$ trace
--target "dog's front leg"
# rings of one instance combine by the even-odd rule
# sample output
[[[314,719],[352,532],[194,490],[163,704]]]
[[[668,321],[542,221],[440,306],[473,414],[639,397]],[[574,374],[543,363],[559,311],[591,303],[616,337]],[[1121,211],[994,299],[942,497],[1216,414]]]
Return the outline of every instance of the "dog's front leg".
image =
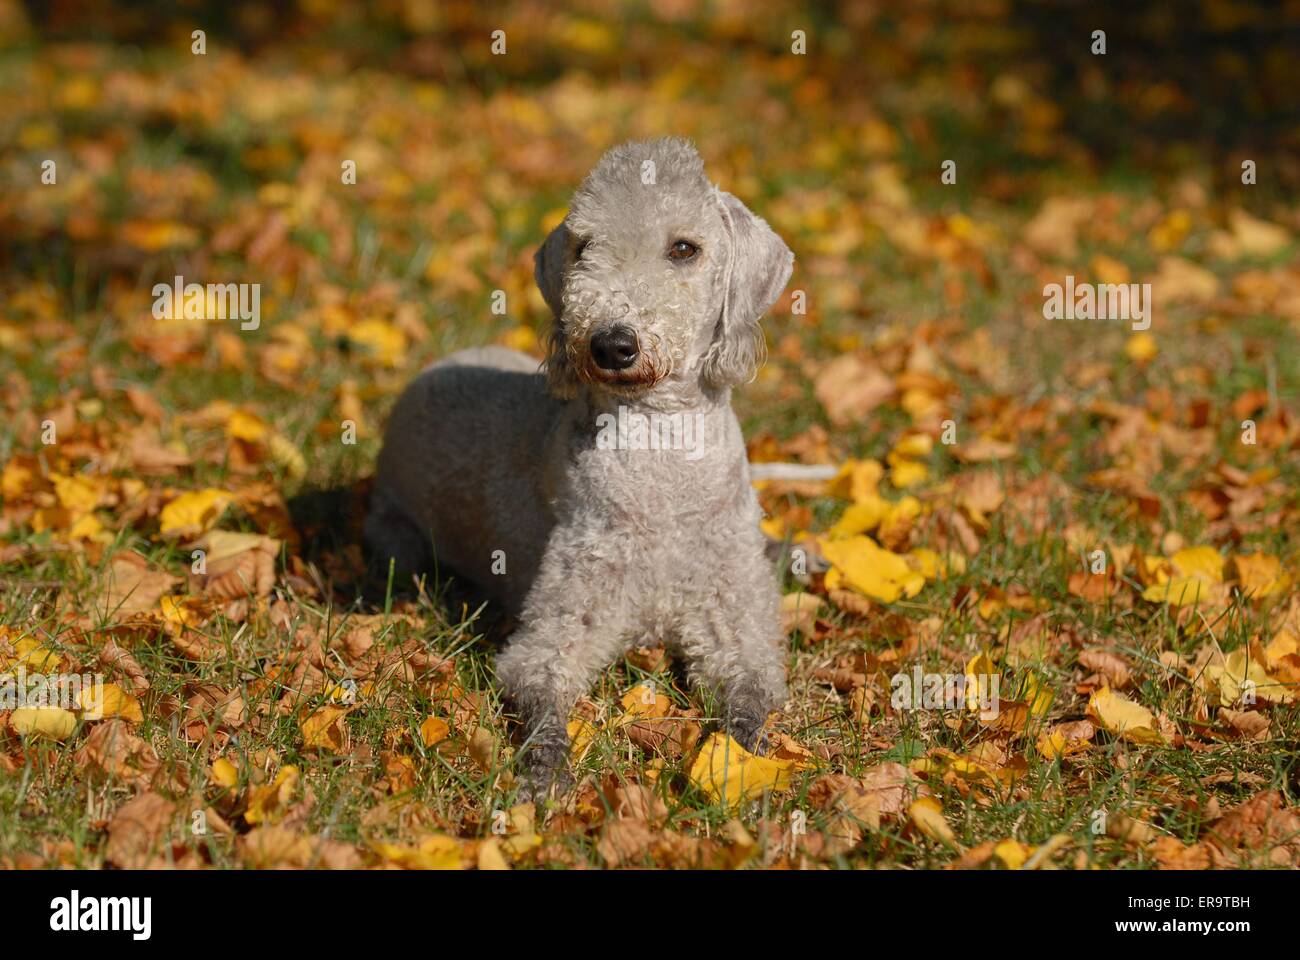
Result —
[[[555,787],[560,793],[573,783],[568,766],[570,742],[567,730],[569,714],[580,696],[588,691],[602,669],[622,650],[614,623],[593,613],[597,606],[581,604],[562,613],[551,612],[546,618],[530,620],[525,610],[524,625],[511,637],[508,647],[497,657],[496,672],[521,716],[525,734],[521,750],[521,800],[542,799]]]
[[[761,593],[749,593],[744,600],[719,594],[703,605],[680,629],[679,642],[688,661],[688,671],[693,684],[719,694],[722,702],[726,729],[747,751],[762,754],[766,748],[765,724],[771,712],[781,707],[787,695],[785,657],[774,588],[767,588]]]

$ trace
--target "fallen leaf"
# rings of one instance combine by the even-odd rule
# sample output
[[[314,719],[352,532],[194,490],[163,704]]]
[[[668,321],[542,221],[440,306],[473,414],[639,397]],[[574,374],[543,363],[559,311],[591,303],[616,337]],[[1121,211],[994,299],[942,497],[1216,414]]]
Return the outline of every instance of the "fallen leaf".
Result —
[[[689,772],[690,782],[700,789],[711,802],[718,803],[734,811],[745,801],[760,795],[766,790],[783,790],[789,787],[793,775],[801,766],[795,761],[780,761],[751,754],[732,738],[722,733],[714,733],[702,745]]]
[[[1103,687],[1091,695],[1087,709],[1088,715],[1109,732],[1136,743],[1165,743],[1165,736],[1156,728],[1154,716],[1149,710],[1119,694],[1113,693],[1109,687]]]

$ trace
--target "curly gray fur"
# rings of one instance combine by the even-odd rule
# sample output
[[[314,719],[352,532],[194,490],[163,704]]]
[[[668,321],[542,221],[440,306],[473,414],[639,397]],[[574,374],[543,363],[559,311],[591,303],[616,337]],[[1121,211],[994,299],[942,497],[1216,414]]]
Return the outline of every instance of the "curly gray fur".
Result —
[[[785,700],[785,655],[778,614],[779,588],[765,553],[743,438],[730,404],[730,389],[752,378],[765,356],[760,317],[779,297],[791,274],[793,254],[776,234],[734,197],[709,183],[693,145],[677,138],[624,144],[607,152],[575,193],[566,220],[548,236],[535,258],[537,283],[554,316],[543,375],[530,357],[498,347],[462,351],[429,367],[402,393],[387,428],[366,535],[372,554],[408,573],[425,570],[431,557],[477,584],[518,617],[519,626],[495,667],[525,722],[525,784],[534,795],[566,775],[568,714],[602,669],[632,646],[662,640],[684,657],[692,682],[720,693],[730,730],[747,749],[762,749],[765,718]],[[593,337],[628,327],[635,341],[635,359],[623,370],[594,360]],[[649,444],[611,426],[651,422]],[[680,240],[697,251],[690,257],[669,257]]]

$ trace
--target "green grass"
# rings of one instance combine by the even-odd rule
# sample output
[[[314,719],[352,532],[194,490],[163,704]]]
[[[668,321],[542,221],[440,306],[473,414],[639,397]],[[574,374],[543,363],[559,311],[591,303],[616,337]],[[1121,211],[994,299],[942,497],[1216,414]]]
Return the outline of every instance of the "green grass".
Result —
[[[1150,555],[1168,555],[1169,535],[1235,553],[1264,551],[1297,569],[1295,401],[1300,352],[1297,317],[1246,303],[1231,286],[1247,270],[1296,283],[1296,242],[1268,257],[1228,262],[1203,257],[1221,205],[1295,225],[1295,211],[1245,194],[1215,195],[1174,254],[1208,266],[1222,281],[1218,300],[1158,309],[1158,357],[1144,365],[1125,356],[1126,324],[1043,321],[1040,284],[1110,255],[1147,281],[1167,253],[1151,249],[1142,206],[1180,207],[1168,180],[1129,161],[1090,171],[1063,136],[1057,157],[1024,154],[1006,121],[966,98],[951,106],[932,95],[948,78],[928,47],[917,76],[849,97],[816,95],[768,43],[743,71],[696,78],[671,99],[650,72],[607,73],[565,119],[491,97],[563,96],[545,67],[523,92],[506,76],[476,87],[477,62],[436,88],[448,106],[429,109],[420,80],[396,70],[361,76],[317,69],[309,50],[286,46],[283,59],[219,59],[99,46],[102,60],[84,70],[56,59],[45,81],[28,72],[48,61],[39,46],[5,54],[0,75],[23,95],[0,105],[3,232],[14,239],[12,264],[0,278],[0,462],[41,453],[47,473],[110,477],[120,498],[95,509],[109,537],[97,545],[34,529],[33,511],[51,502],[21,490],[2,501],[0,549],[27,548],[0,564],[0,624],[11,637],[36,636],[70,668],[92,665],[112,632],[151,681],[133,731],[160,759],[152,782],[99,776],[77,755],[95,726],[84,721],[61,743],[0,732],[0,864],[105,866],[113,815],[138,792],[153,788],[178,804],[156,860],[246,866],[249,797],[291,764],[302,777],[280,821],[296,834],[353,846],[362,863],[382,863],[377,843],[414,846],[434,832],[461,839],[467,862],[515,797],[510,764],[515,729],[492,673],[496,618],[435,579],[418,598],[365,579],[357,550],[364,497],[388,408],[406,380],[428,360],[546,322],[530,276],[540,230],[605,144],[662,128],[695,136],[727,189],[752,181],[760,214],[787,194],[807,196],[771,220],[799,256],[792,287],[809,291],[815,317],[793,317],[783,303],[765,320],[774,370],[734,398],[747,434],[786,443],[824,429],[834,458],[884,457],[914,421],[895,399],[844,427],[831,424],[812,391],[820,366],[851,345],[886,365],[927,323],[950,325],[928,343],[955,389],[945,409],[967,440],[996,425],[999,405],[1017,408],[1014,458],[970,466],[936,443],[919,496],[938,511],[952,502],[942,483],[992,469],[1009,492],[964,570],[864,617],[829,607],[822,641],[788,638],[792,699],[773,727],[818,757],[788,788],[728,810],[689,780],[694,754],[652,758],[619,725],[622,695],[645,680],[709,728],[718,706],[686,689],[679,663],[648,672],[630,660],[611,666],[580,706],[596,727],[569,804],[538,816],[542,848],[510,858],[515,866],[605,865],[598,845],[615,816],[608,797],[617,784],[647,784],[667,808],[653,832],[687,839],[630,856],[627,865],[721,865],[737,849],[736,820],[757,845],[747,865],[941,868],[961,853],[891,814],[850,850],[831,853],[789,832],[801,815],[812,838],[835,826],[808,791],[829,772],[859,779],[881,764],[969,754],[991,735],[962,712],[887,712],[888,687],[863,726],[843,693],[813,675],[847,653],[884,654],[931,619],[939,626],[904,668],[950,673],[987,648],[1013,691],[1032,669],[1054,694],[1050,710],[1001,746],[1025,765],[1015,782],[970,782],[934,771],[918,778],[935,795],[962,850],[1012,838],[1033,847],[1067,834],[1049,865],[1082,868],[1152,868],[1155,848],[1093,831],[1095,816],[1130,817],[1186,845],[1206,842],[1211,815],[1271,789],[1296,804],[1300,709],[1272,706],[1267,740],[1211,738],[1217,705],[1158,665],[1158,654],[1269,642],[1295,592],[1267,603],[1240,598],[1183,620],[1141,598],[1133,566],[1122,571],[1121,601],[1096,604],[1069,594],[1068,579],[1083,560],[1062,534],[1072,524]],[[113,554],[131,549],[180,578],[190,553],[157,533],[164,491],[255,484],[280,498],[301,540],[280,550],[275,591],[236,616],[215,608],[197,630],[212,656],[183,657],[154,610],[145,623],[90,612]],[[1187,745],[1136,746],[1101,730],[1085,752],[1049,761],[1034,748],[1038,732],[1086,714],[1079,651],[1098,646],[1124,655],[1133,673],[1126,695],[1173,721]],[[337,683],[354,669],[337,646],[358,621],[373,625],[375,650],[447,656],[449,672],[412,678],[395,667],[361,679],[364,690],[344,720],[351,744],[341,753],[306,749],[299,721],[333,701],[319,683],[288,709],[289,673],[320,643],[324,680]],[[199,327],[168,361],[163,334],[149,324],[148,285],[173,274],[264,284],[262,329]],[[1089,486],[1088,476],[1143,451],[1107,449],[1108,402],[1148,410],[1152,427],[1183,427],[1194,400],[1210,405],[1196,455],[1162,450],[1149,478],[1159,516],[1143,518],[1126,495]],[[960,212],[994,237],[951,258],[906,253],[888,240],[866,171],[894,163],[927,229]],[[1026,250],[1021,235],[1048,195],[1121,199],[1107,223],[1083,225],[1078,255],[1063,261]],[[305,458],[300,478],[268,455],[242,470],[221,427],[194,422],[193,413],[218,400],[256,412]],[[143,418],[122,391],[137,386],[162,405],[161,440],[183,444],[196,463],[174,476],[141,476],[109,459]],[[1235,530],[1209,520],[1187,499],[1220,463],[1275,472],[1269,492]],[[152,106],[111,99],[89,109],[38,104],[81,72],[164,91]],[[408,332],[395,364],[378,362],[321,316],[341,303],[355,324],[378,317]],[[1233,399],[1260,387],[1272,392],[1265,417],[1290,416],[1289,440],[1273,448],[1242,446]],[[1037,601],[1045,640],[1037,657],[1009,656],[1006,641],[1035,614],[1006,607],[983,618],[973,598],[1015,587]],[[122,223],[157,219],[195,227],[194,248],[141,249],[122,239]],[[241,723],[187,732],[187,703],[203,689],[243,698]],[[843,499],[763,492],[770,514],[807,508],[812,530],[825,531],[846,508]],[[881,157],[839,122],[880,115],[901,140],[897,154]],[[286,330],[303,336],[299,368],[278,382],[263,367]],[[364,418],[355,446],[340,443],[340,390],[354,385]],[[38,424],[68,401],[77,411],[73,435],[43,449]],[[1048,478],[1065,490],[1036,521],[1020,491]],[[815,252],[828,229],[847,221],[860,239],[842,253]],[[24,180],[49,151],[61,159],[58,189]],[[225,514],[223,529],[265,530],[267,515],[243,508]],[[339,157],[369,156],[357,188],[338,184]],[[234,830],[192,835],[190,816],[208,807]],[[1002,370],[957,362],[984,335]],[[448,739],[426,748],[419,727],[431,715],[450,723]],[[939,185],[938,160],[963,156],[958,189]],[[180,106],[188,89],[207,90],[218,108],[213,115]],[[998,200],[985,187],[994,176],[1023,180],[1019,196]],[[268,184],[286,184],[300,211],[258,198]],[[810,163],[808,146],[838,142],[839,165]],[[246,355],[241,367],[223,363],[222,336],[235,336]],[[273,86],[288,76],[311,91],[299,104]],[[213,780],[219,756],[239,772],[233,790]],[[938,547],[939,529],[927,519],[910,545]],[[831,64],[851,78],[858,52],[841,49]],[[1239,863],[1266,865],[1269,850],[1229,851]],[[488,313],[494,289],[509,291],[509,316]],[[271,144],[286,154],[267,167],[251,151]],[[19,295],[45,290],[49,306],[25,307]],[[1178,172],[1208,182],[1210,159]],[[808,215],[823,193],[831,226]],[[786,575],[785,590],[823,588]]]

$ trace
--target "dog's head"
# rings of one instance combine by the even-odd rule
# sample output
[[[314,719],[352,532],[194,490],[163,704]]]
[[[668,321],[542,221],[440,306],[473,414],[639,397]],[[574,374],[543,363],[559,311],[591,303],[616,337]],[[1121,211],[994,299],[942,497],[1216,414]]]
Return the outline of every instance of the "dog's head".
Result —
[[[626,143],[607,152],[574,195],[566,220],[551,233],[535,257],[535,279],[555,318],[548,342],[547,370],[552,391],[571,396],[581,382],[617,395],[638,396],[666,383],[719,390],[751,379],[765,356],[765,341],[758,319],[777,300],[791,275],[793,254],[782,240],[736,198],[710,184],[694,146],[682,139]]]

